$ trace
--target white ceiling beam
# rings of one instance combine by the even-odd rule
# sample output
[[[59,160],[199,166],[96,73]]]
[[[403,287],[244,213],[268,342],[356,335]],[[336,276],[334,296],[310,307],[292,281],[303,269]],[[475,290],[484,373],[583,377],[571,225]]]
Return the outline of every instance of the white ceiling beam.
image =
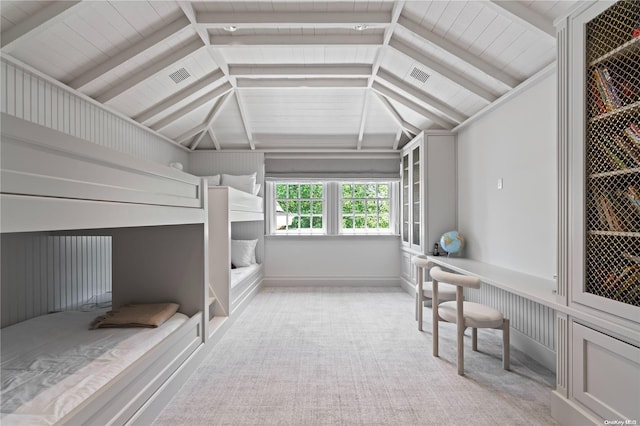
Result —
[[[403,131],[402,127],[399,127],[395,137],[394,143],[392,148],[393,150],[397,150],[400,142]]]
[[[231,97],[231,92],[228,92],[221,98],[216,102],[209,114],[206,123],[206,131],[201,134],[190,147],[192,151],[196,149],[204,137],[204,135],[208,132],[217,150],[221,149],[220,143],[215,136],[212,125],[214,120],[223,107]]]
[[[371,74],[369,78],[367,87],[370,89],[378,72],[387,49],[389,43],[397,25],[398,20],[401,15],[406,0],[401,0],[394,3],[392,14],[391,23],[386,29],[384,34],[382,46],[376,54],[376,58],[373,65]]]
[[[411,139],[422,131],[404,120],[398,112],[385,97],[375,91],[373,92],[383,105],[390,115],[396,122],[400,127],[405,135]]]
[[[364,96],[365,96],[363,105],[360,124],[358,136],[357,147],[359,151],[362,147],[363,139],[367,116],[369,108],[368,107],[370,95],[369,90],[366,90]]]
[[[549,19],[530,8],[525,4],[518,1],[500,1],[490,0],[484,3],[501,15],[516,22],[537,33],[548,37],[546,38],[555,42],[556,36],[556,32],[552,20]]]
[[[206,131],[206,123],[198,125],[194,128],[189,130],[176,138],[175,140],[178,144],[182,144],[188,140],[192,138],[201,132]]]
[[[133,76],[117,84],[112,88],[99,95],[96,99],[102,103],[106,103],[136,86],[146,80],[162,72],[168,72],[168,68],[177,68],[180,62],[193,54],[203,47],[201,40],[193,39],[188,45],[176,48],[173,51],[154,63],[142,66]]]
[[[374,45],[381,45],[383,41],[383,34],[373,34],[369,35],[265,35],[210,35],[210,44],[217,47],[232,47],[237,48],[244,47],[267,46],[289,47],[302,46],[323,46],[330,45],[351,46]]]
[[[263,64],[259,65],[237,64],[231,64],[229,67],[229,75],[235,77],[251,77],[253,78],[266,77],[272,78],[293,77],[370,77],[372,70],[372,66],[367,64],[313,64],[309,65],[301,64]]]
[[[504,85],[509,89],[516,87],[520,83],[517,79],[492,64],[487,62],[463,48],[452,42],[428,30],[419,24],[402,16],[398,19],[398,24],[422,39],[460,59],[470,66],[482,72],[491,78],[496,80]]]
[[[412,98],[427,105],[446,117],[452,120],[456,123],[460,123],[466,120],[468,117],[445,103],[409,84],[382,68],[377,75],[377,81],[380,81],[392,86],[395,91],[406,97]]]
[[[193,29],[198,35],[201,39],[204,45],[209,45],[209,36],[207,30],[201,26],[197,25],[197,21],[196,14],[190,1],[184,1],[180,0],[176,2],[190,23]]]
[[[219,98],[232,90],[233,90],[232,86],[227,82],[222,85],[212,90],[208,93],[200,97],[181,108],[149,127],[154,130],[158,131],[166,127],[177,120],[187,115],[207,103]]]
[[[161,114],[175,105],[183,101],[189,97],[210,86],[215,85],[225,79],[224,73],[220,70],[216,70],[188,86],[183,89],[151,107],[134,117],[136,121],[143,123],[152,119]]]
[[[64,21],[67,17],[76,12],[78,7],[81,5],[82,1],[57,1],[50,2],[43,8],[15,25],[9,29],[1,32],[1,48],[6,53],[10,52],[17,44],[21,40],[38,35],[55,25]]]
[[[68,85],[77,90],[82,90],[84,87],[120,66],[132,60],[144,52],[162,43],[178,34],[190,26],[189,22],[185,17],[180,17],[168,25],[163,27],[146,38],[124,50],[93,68],[89,70],[70,82]]]
[[[362,78],[266,78],[262,79],[244,78],[237,78],[237,88],[254,89],[279,88],[358,88],[367,87],[367,80]]]
[[[244,126],[251,150],[255,150],[255,144],[253,140],[253,136],[248,116],[243,106],[243,103],[240,97],[240,91],[236,89],[234,93],[239,111],[240,112],[241,120]]]
[[[247,28],[253,29],[260,28],[299,28],[303,27],[324,28],[352,28],[356,25],[365,24],[369,27],[388,25],[391,19],[390,12],[221,12],[202,12],[197,14],[197,21],[199,25],[209,28],[221,28],[232,26],[242,29]]]
[[[451,129],[455,124],[433,113],[425,108],[410,100],[409,100],[377,82],[374,82],[372,88],[380,94],[401,104],[446,129]]]
[[[498,96],[491,91],[479,85],[465,76],[450,68],[441,64],[437,61],[426,56],[422,53],[393,37],[389,45],[401,53],[428,68],[434,72],[451,81],[482,98],[489,103],[494,101]]]

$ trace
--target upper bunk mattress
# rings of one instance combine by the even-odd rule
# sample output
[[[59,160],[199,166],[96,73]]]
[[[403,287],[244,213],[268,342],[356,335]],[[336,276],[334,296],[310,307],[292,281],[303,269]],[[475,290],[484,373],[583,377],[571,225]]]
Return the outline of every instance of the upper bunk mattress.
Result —
[[[229,187],[229,208],[231,211],[252,212],[263,213],[263,198],[243,191],[238,190],[232,187]]]
[[[177,313],[158,328],[117,328],[89,330],[89,325],[94,318],[104,312],[86,312],[70,311],[41,316],[1,329],[1,425],[47,425],[56,423],[177,329],[188,320],[187,316]]]

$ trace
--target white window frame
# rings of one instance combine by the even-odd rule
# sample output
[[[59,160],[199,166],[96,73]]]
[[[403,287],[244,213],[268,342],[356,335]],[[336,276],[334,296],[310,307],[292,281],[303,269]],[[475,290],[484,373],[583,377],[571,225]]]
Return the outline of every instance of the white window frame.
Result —
[[[289,180],[285,179],[279,180],[274,179],[265,182],[265,202],[267,225],[266,229],[267,235],[280,236],[294,236],[315,235],[336,236],[399,235],[399,182],[395,180],[350,180],[340,181],[324,179],[303,180]],[[390,187],[390,230],[376,230],[372,229],[367,232],[342,232],[342,204],[341,183],[388,183]],[[276,187],[277,183],[298,184],[323,184],[323,228],[315,230],[303,229],[296,231],[277,231],[276,196]]]
[[[294,181],[282,181],[266,182],[267,187],[265,192],[268,196],[266,202],[268,217],[268,233],[271,235],[327,235],[327,182],[319,180],[308,181],[302,180]],[[323,196],[320,198],[300,198],[300,193],[297,198],[287,200],[294,201],[299,203],[304,201],[315,202],[322,202],[322,228],[299,228],[296,230],[286,229],[288,230],[279,230],[277,226],[278,214],[276,210],[278,203],[276,188],[277,184],[298,185],[321,185],[323,189]],[[310,213],[310,224],[313,216],[321,216],[318,214]],[[299,218],[304,216],[299,214],[294,216]]]
[[[344,235],[384,235],[396,233],[396,228],[393,221],[394,200],[393,191],[393,182],[373,181],[366,182],[364,181],[354,181],[346,182],[338,182],[338,195],[339,199],[338,206],[338,220],[339,234]],[[366,207],[368,202],[374,201],[378,207],[373,215],[377,217],[378,221],[381,215],[379,211],[379,201],[387,200],[389,204],[389,212],[388,214],[389,228],[367,228],[367,220],[370,215]],[[348,200],[352,202],[364,202],[365,207],[362,216],[365,222],[365,228],[343,228],[343,219],[346,217],[352,217],[354,221],[359,214],[354,212],[350,215],[345,216],[343,208],[344,202]],[[343,198],[343,185],[376,185],[376,197],[355,197],[354,193],[352,197]],[[378,185],[388,185],[388,197],[380,198],[378,192]]]

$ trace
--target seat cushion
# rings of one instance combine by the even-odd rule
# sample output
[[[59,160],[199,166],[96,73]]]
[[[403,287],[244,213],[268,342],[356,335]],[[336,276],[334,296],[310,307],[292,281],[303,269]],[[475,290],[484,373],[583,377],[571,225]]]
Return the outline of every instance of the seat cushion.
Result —
[[[438,299],[441,301],[451,301],[456,299],[456,286],[450,284],[442,283],[438,283]],[[433,298],[432,285],[432,281],[428,281],[423,283],[423,296],[427,298]],[[416,294],[419,288],[416,285]]]
[[[496,328],[502,325],[504,318],[501,312],[488,306],[472,302],[463,302],[463,310],[465,322],[464,326],[476,328]],[[457,317],[456,301],[449,301],[439,305],[438,312],[441,318],[448,322],[456,323]]]

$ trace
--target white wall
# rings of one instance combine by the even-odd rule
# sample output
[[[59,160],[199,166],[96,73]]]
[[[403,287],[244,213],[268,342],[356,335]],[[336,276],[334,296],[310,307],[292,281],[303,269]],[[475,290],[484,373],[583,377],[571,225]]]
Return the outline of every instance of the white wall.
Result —
[[[400,241],[398,237],[382,236],[336,236],[320,237],[316,236],[284,237],[277,236],[265,238],[265,284],[269,285],[340,284],[373,285],[399,285],[400,265]]]
[[[459,230],[466,238],[465,256],[478,260],[550,279],[556,274],[557,204],[556,142],[556,81],[553,73],[483,117],[463,128],[458,135],[458,218]],[[502,190],[497,189],[498,178],[503,178],[504,185]]]

